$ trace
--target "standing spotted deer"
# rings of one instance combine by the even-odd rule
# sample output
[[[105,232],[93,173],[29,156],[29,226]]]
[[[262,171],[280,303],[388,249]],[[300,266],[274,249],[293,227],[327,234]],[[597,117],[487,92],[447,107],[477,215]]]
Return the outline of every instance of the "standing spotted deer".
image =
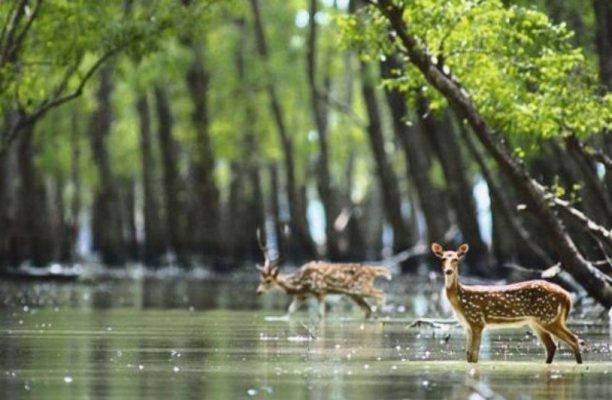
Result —
[[[582,364],[579,339],[565,325],[572,303],[569,293],[557,285],[541,280],[535,280],[501,286],[472,286],[462,285],[459,281],[458,268],[459,262],[469,250],[468,244],[462,244],[457,251],[445,251],[437,242],[431,245],[432,253],[441,260],[445,281],[446,295],[457,317],[467,333],[467,362],[477,363],[482,332],[486,328],[500,328],[529,325],[546,349],[546,363],[552,363],[556,348],[553,336],[568,344],[574,353],[577,363]]]
[[[288,294],[294,296],[288,310],[287,316],[293,314],[308,297],[315,297],[319,303],[319,315],[323,318],[325,314],[325,297],[329,294],[340,294],[348,296],[364,311],[366,319],[371,315],[372,310],[365,298],[370,297],[382,301],[384,297],[384,292],[373,285],[376,277],[383,276],[390,281],[391,275],[388,269],[384,267],[370,266],[352,263],[331,263],[314,261],[305,264],[292,274],[280,274],[277,264],[278,259],[270,260],[267,248],[263,246],[258,234],[258,239],[266,261],[263,266],[256,266],[260,272],[260,283],[257,289],[257,294],[260,295],[276,287],[280,287]]]

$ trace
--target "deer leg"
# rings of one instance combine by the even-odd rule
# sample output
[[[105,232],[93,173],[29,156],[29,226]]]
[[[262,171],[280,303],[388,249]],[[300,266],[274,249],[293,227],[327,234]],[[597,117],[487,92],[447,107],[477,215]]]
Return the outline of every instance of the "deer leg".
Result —
[[[471,326],[467,331],[468,335],[467,340],[467,359],[468,363],[478,363],[479,351],[480,347],[483,328],[479,326]]]
[[[372,312],[370,305],[361,297],[357,295],[350,295],[349,297],[356,303],[358,304],[360,308],[364,311],[366,319],[370,317]]]
[[[319,303],[319,315],[322,320],[325,316],[326,310],[325,295],[323,294],[319,294],[316,296]]]
[[[546,363],[548,364],[552,363],[557,347],[550,333],[543,328],[536,325],[531,326],[532,329],[546,349]]]
[[[367,296],[372,298],[375,299],[377,309],[379,306],[380,308],[384,307],[385,303],[385,293],[381,290],[373,288],[368,291]]]
[[[294,296],[293,300],[289,306],[287,314],[288,318],[290,316],[298,310],[302,304],[304,300],[305,299],[299,296]]]
[[[566,328],[563,323],[558,322],[554,325],[554,329],[550,329],[551,332],[561,340],[568,344],[574,353],[577,364],[582,364],[582,359],[580,351],[580,346],[578,337]]]

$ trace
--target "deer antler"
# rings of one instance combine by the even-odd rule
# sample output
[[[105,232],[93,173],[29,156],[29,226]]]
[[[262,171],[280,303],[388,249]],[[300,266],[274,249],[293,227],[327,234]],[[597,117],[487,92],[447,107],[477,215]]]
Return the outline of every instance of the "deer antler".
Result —
[[[264,266],[256,265],[256,268],[260,271],[266,273],[264,272],[269,272],[272,263],[269,257],[269,250],[267,246],[263,244],[263,242],[261,236],[261,229],[259,228],[258,227],[256,233],[258,244],[264,256],[265,260]]]

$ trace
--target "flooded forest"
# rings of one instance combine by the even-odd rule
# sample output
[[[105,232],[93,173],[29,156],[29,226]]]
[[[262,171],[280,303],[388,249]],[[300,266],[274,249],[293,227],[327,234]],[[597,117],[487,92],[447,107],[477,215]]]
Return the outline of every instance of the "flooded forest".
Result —
[[[257,398],[363,399],[372,398],[489,399],[534,399],[611,398],[612,282],[612,3],[608,0],[146,0],[6,0],[0,4],[0,397],[8,399]]]

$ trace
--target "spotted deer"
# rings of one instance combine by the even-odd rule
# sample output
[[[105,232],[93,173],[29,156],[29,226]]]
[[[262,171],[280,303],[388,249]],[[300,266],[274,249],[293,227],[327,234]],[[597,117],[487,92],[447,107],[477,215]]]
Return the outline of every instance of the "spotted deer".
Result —
[[[552,362],[557,346],[553,340],[553,336],[568,344],[574,353],[577,363],[582,364],[579,339],[565,325],[572,303],[569,293],[557,285],[541,280],[535,280],[500,286],[472,286],[462,285],[459,281],[459,262],[469,250],[468,244],[462,244],[457,251],[445,251],[438,243],[432,243],[431,248],[434,255],[440,259],[445,281],[446,295],[459,321],[465,329],[467,336],[467,362],[477,364],[482,333],[485,328],[500,328],[529,325],[546,349],[546,363]]]
[[[381,302],[384,298],[384,292],[374,287],[376,277],[381,276],[391,280],[391,275],[388,269],[384,267],[363,265],[354,263],[332,263],[316,261],[306,263],[293,273],[289,274],[279,274],[278,259],[271,260],[267,248],[262,243],[258,232],[259,244],[265,259],[264,266],[256,265],[260,273],[260,283],[257,289],[257,294],[260,295],[276,287],[280,288],[293,297],[288,309],[287,317],[296,312],[304,301],[310,297],[315,297],[319,304],[319,314],[322,319],[325,315],[325,299],[328,294],[341,294],[347,296],[356,303],[364,312],[367,319],[371,316],[372,308],[364,298],[373,298]]]

